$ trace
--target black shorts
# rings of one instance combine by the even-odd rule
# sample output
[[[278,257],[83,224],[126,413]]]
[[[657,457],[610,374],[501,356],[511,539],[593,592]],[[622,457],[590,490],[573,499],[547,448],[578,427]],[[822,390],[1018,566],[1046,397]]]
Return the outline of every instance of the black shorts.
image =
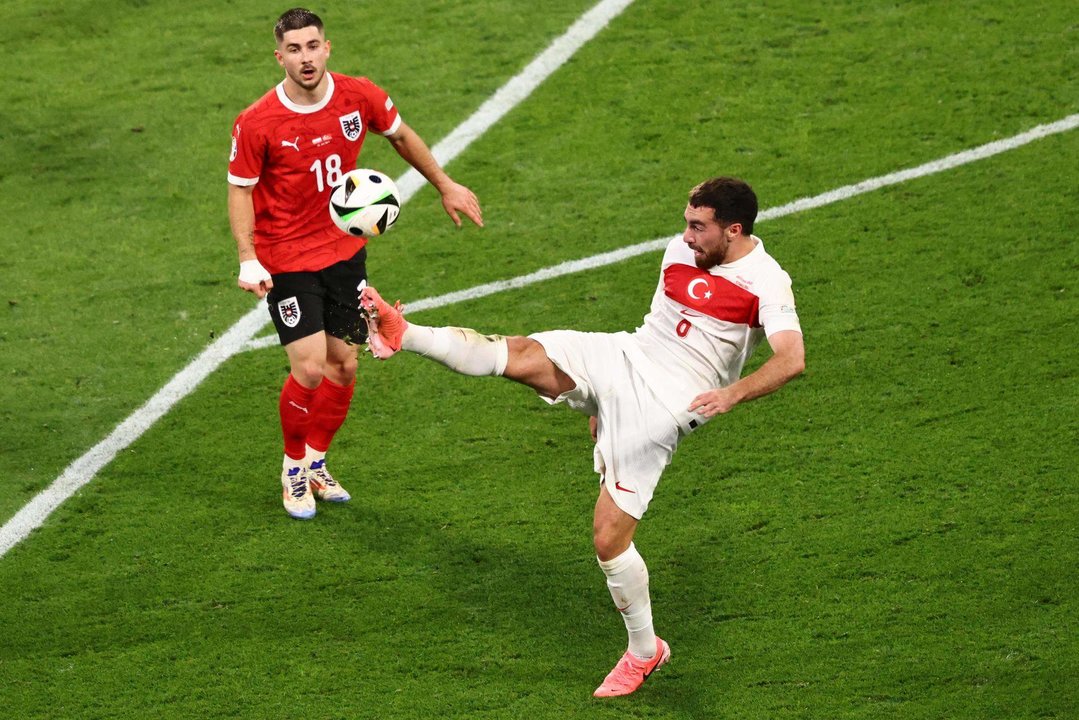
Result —
[[[367,328],[358,307],[359,283],[366,279],[366,247],[362,249],[350,259],[336,263],[320,271],[304,272],[289,272],[272,275],[273,286],[267,297],[269,312],[283,346],[321,331],[350,343],[359,344],[367,340]]]

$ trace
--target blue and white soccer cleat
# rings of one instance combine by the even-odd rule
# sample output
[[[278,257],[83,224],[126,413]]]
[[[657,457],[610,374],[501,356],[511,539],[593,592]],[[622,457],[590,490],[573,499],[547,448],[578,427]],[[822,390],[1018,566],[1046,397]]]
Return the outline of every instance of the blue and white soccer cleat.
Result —
[[[332,476],[325,467],[326,459],[322,458],[311,463],[307,471],[308,480],[316,498],[323,501],[334,502],[346,502],[350,500],[350,495]]]
[[[283,468],[281,478],[283,491],[282,495],[284,508],[289,515],[296,519],[309,519],[314,517],[316,513],[315,499],[311,489],[306,468],[301,466]]]

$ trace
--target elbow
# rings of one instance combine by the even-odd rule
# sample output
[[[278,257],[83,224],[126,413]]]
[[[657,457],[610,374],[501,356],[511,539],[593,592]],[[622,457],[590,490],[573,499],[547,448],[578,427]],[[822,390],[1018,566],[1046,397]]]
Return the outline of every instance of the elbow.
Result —
[[[802,351],[792,355],[788,361],[788,367],[789,377],[792,378],[796,377],[804,372],[805,368],[805,358],[804,351]]]
[[[787,383],[803,373],[805,369],[805,365],[804,360],[791,360],[786,367]]]
[[[794,378],[805,371],[805,348],[800,331],[780,331],[769,338],[774,354],[772,360],[775,364],[778,375],[785,376],[784,382]]]

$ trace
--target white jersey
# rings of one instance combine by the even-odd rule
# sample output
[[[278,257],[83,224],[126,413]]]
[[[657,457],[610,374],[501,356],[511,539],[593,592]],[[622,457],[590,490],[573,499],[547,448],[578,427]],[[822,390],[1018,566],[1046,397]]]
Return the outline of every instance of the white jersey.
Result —
[[[694,397],[710,389],[728,385],[738,380],[745,363],[762,338],[783,330],[801,331],[789,276],[765,250],[762,240],[752,235],[755,247],[749,254],[734,262],[702,270],[696,266],[692,251],[680,236],[670,242],[663,257],[661,277],[648,313],[635,333],[617,333],[617,341],[631,363],[682,427],[688,432],[706,420],[687,409]]]

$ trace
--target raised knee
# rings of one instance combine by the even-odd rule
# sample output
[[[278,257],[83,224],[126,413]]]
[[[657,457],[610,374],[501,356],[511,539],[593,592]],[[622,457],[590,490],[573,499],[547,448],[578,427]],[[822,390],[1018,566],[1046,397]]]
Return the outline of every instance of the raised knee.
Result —
[[[525,336],[506,336],[508,352],[511,357],[527,357],[529,353],[543,352],[542,347],[536,340]]]
[[[508,362],[503,376],[529,386],[540,394],[553,399],[576,388],[575,382],[548,357],[546,349],[539,341],[529,337],[507,337],[508,353]]]

